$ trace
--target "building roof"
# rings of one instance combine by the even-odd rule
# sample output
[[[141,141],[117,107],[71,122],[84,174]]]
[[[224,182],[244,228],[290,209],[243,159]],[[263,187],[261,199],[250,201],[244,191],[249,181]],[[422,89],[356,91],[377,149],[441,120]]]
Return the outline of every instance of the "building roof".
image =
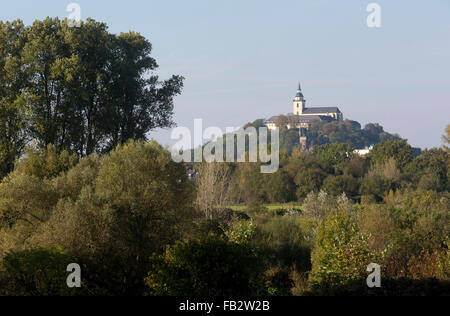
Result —
[[[303,111],[304,114],[318,114],[335,113],[341,113],[341,112],[338,107],[308,107],[310,108],[305,108]]]
[[[299,86],[297,92],[296,97],[303,99],[304,97],[302,93],[301,85],[299,82]]]
[[[276,123],[277,120],[279,116],[274,116],[270,117],[270,118],[266,120],[266,123]]]
[[[334,120],[332,117],[319,115],[297,115],[289,114],[285,117],[289,120],[288,121],[287,123],[291,122],[302,123],[309,123],[316,120],[323,121],[327,121],[329,122]],[[276,123],[278,119],[281,116],[273,116],[267,120],[266,119],[266,123]]]

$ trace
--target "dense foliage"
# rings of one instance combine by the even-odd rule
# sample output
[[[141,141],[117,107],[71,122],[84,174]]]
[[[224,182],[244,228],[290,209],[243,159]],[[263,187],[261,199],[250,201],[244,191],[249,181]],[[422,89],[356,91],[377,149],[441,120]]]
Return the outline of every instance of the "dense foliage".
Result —
[[[146,280],[151,295],[165,295],[182,296],[187,294],[195,296],[243,296],[265,294],[264,289],[263,266],[259,261],[260,259],[252,248],[215,237],[208,237],[203,239],[183,242],[168,248],[164,254],[154,257],[152,261],[152,268]]]
[[[30,26],[24,26],[20,20],[0,24],[0,127],[0,178],[14,169],[14,161],[19,158],[28,143],[33,141],[41,150],[51,144],[59,151],[66,150],[81,157],[96,152],[105,152],[130,139],[146,140],[146,133],[155,128],[172,126],[173,97],[181,92],[183,78],[177,75],[163,82],[153,72],[159,67],[151,55],[152,45],[138,33],[130,32],[116,35],[109,33],[105,24],[89,19],[78,27],[70,27],[67,20],[48,18],[42,21],[36,21]]]
[[[94,294],[142,294],[150,258],[155,251],[160,251],[169,243],[182,237],[182,233],[192,217],[192,185],[186,177],[184,166],[173,162],[169,153],[156,143],[131,142],[119,146],[109,154],[102,157],[92,155],[83,159],[73,168],[54,177],[40,177],[41,173],[33,174],[36,159],[32,157],[23,160],[17,169],[0,183],[0,256],[9,262],[10,252],[14,251],[13,258],[21,258],[34,264],[38,264],[33,258],[41,253],[28,250],[45,245],[67,251],[81,264],[85,264],[88,270],[86,287]],[[15,275],[10,269],[17,269],[16,265],[6,264],[6,276]],[[42,155],[48,161],[47,165],[54,160],[52,155]],[[52,258],[58,259],[55,253]],[[31,273],[30,269],[23,273]]]
[[[187,179],[185,166],[172,161],[170,153],[154,142],[138,142],[127,142],[101,157],[95,154],[80,159],[65,152],[57,153],[53,147],[31,151],[0,184],[0,282],[2,295],[297,295],[424,295],[446,294],[450,275],[450,197],[448,193],[449,153],[444,149],[427,150],[417,157],[411,157],[402,169],[397,167],[396,156],[412,152],[404,141],[380,143],[374,147],[375,158],[345,155],[349,145],[330,144],[317,147],[310,152],[293,151],[292,155],[284,155],[281,168],[276,174],[260,174],[257,163],[204,164],[198,179],[193,182]],[[368,289],[365,285],[367,265],[373,262],[380,264],[387,287]],[[83,272],[83,284],[79,290],[65,287],[65,266],[73,262],[79,263]],[[243,202],[245,212],[233,212],[228,207],[233,202]],[[269,201],[286,205],[273,210],[263,205]],[[405,148],[391,153],[391,148]]]
[[[389,140],[396,140],[400,139],[399,135],[393,135],[384,131],[383,127],[378,124],[368,123],[363,129],[358,122],[350,120],[346,120],[343,122],[339,122],[335,121],[331,122],[320,122],[320,121],[313,123],[310,129],[306,133],[312,146],[317,145],[321,145],[329,143],[343,143],[348,145],[353,148],[364,148],[379,143],[385,142]]]

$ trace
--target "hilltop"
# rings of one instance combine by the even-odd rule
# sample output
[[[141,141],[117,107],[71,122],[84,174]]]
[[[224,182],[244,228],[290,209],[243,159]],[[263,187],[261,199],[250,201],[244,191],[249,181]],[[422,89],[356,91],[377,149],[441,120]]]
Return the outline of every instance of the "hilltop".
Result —
[[[313,146],[318,145],[340,143],[346,144],[355,149],[368,147],[376,144],[390,140],[396,140],[403,139],[397,134],[392,134],[385,131],[383,127],[377,123],[372,123],[366,124],[363,129],[359,122],[351,120],[346,120],[342,121],[333,121],[329,122],[323,121],[316,121],[311,123],[309,129],[302,129],[302,133],[308,138],[308,147],[312,148]],[[290,154],[293,148],[300,145],[299,136],[300,128],[293,128],[289,129],[285,127],[280,127],[280,150],[285,150]],[[251,123],[247,123],[244,128],[252,126],[256,128],[265,127],[266,123],[264,119],[258,119]]]

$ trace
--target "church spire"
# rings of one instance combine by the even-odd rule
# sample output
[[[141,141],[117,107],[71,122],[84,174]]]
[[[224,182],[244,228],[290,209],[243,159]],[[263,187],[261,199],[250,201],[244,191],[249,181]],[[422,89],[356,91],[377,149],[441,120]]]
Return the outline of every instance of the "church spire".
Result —
[[[299,83],[297,92],[296,97],[297,98],[303,99],[304,97],[302,93],[301,85],[300,81]]]

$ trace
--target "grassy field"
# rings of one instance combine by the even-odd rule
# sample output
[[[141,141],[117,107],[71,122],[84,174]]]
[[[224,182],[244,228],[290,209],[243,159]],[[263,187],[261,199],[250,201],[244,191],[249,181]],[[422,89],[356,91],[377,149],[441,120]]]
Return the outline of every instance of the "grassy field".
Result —
[[[268,210],[273,211],[281,209],[291,209],[295,208],[296,209],[300,209],[300,205],[295,203],[285,203],[281,204],[264,204],[263,206]],[[245,211],[247,208],[247,206],[243,205],[231,205],[233,206],[229,206],[229,208],[235,211]]]

